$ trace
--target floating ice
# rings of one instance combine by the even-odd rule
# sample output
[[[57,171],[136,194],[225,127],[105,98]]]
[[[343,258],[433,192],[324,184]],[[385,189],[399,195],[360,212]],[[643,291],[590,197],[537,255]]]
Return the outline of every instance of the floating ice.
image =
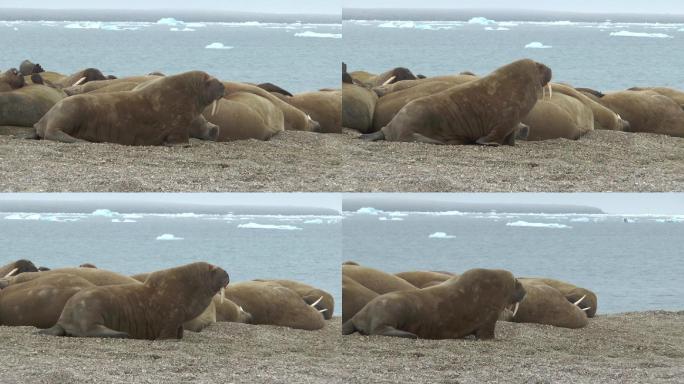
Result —
[[[205,48],[210,49],[232,49],[235,47],[231,46],[226,46],[219,42],[215,42],[205,46]]]
[[[380,213],[382,213],[382,211],[371,207],[362,207],[355,212],[358,214],[364,214],[373,215],[377,215]]]
[[[508,22],[498,22],[497,24],[501,27],[514,27],[519,26],[519,24],[515,22],[510,22],[510,21]]]
[[[552,46],[547,46],[540,42],[531,42],[525,46],[525,48],[538,49],[543,49],[552,48]]]
[[[448,235],[444,232],[436,232],[429,235],[429,238],[434,238],[445,239],[454,238],[456,237],[452,235]]]
[[[416,25],[414,21],[389,21],[378,25],[379,28],[415,28]]]
[[[100,22],[91,21],[87,21],[85,22],[79,22],[67,24],[64,28],[71,29],[100,29],[104,23]]]
[[[506,31],[511,29],[504,27],[495,27],[497,28],[489,27],[485,27],[484,29],[488,31]]]
[[[117,212],[115,212],[108,209],[97,209],[91,213],[92,216],[111,217],[121,215]]]
[[[549,228],[573,228],[571,227],[563,224],[553,223],[534,223],[523,221],[515,221],[517,222],[506,223],[506,226],[523,227]]]
[[[573,218],[569,220],[572,222],[589,222],[590,220],[589,218],[585,217],[582,217],[578,218]]]
[[[469,24],[474,24],[489,25],[494,24],[497,22],[496,21],[482,17],[474,17],[469,20],[468,21]]]
[[[398,217],[379,217],[379,220],[382,221],[402,221],[405,219]]]
[[[611,32],[609,36],[629,37],[636,37],[657,38],[673,38],[673,36],[662,33],[652,33],[632,32],[623,30],[624,31],[615,32]]]
[[[112,219],[111,222],[114,223],[133,223],[137,222],[137,221],[129,219]]]
[[[182,29],[181,29],[174,27],[169,29],[171,30],[169,31],[175,31],[190,32],[197,31],[194,29],[186,27]]]
[[[171,17],[167,17],[169,18],[162,18],[157,21],[156,24],[164,25],[177,26],[181,26],[185,24],[184,22]]]
[[[408,213],[398,212],[389,212],[388,215],[394,217],[405,217],[409,215]]]
[[[287,225],[279,225],[261,224],[250,222],[251,223],[243,224],[239,224],[237,228],[257,229],[265,229],[286,230],[299,230],[303,229],[295,226]]]
[[[323,220],[321,219],[312,219],[310,220],[306,220],[302,223],[307,224],[323,224]]]
[[[162,234],[155,239],[158,240],[162,240],[166,241],[173,240],[183,240],[183,238],[181,237],[177,237],[172,234]]]
[[[320,33],[309,31],[304,31],[306,32],[295,33],[294,36],[299,37],[306,37],[327,38],[334,38],[338,39],[342,38],[342,34],[326,33]]]

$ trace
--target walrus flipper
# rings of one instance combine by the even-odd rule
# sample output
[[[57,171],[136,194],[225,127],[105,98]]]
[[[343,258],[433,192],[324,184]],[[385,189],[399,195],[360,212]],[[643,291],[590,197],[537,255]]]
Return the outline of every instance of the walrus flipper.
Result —
[[[50,328],[41,330],[36,333],[42,335],[57,336],[67,336],[66,330],[61,326],[58,324],[56,324]]]
[[[373,132],[375,133],[364,134],[358,137],[362,140],[374,142],[375,141],[382,141],[386,140],[384,132],[380,130],[381,131]]]
[[[423,143],[441,145],[446,144],[442,141],[430,138],[421,134],[417,133],[414,132],[413,135],[414,141],[419,143]]]
[[[46,139],[66,143],[87,143],[87,141],[80,139],[74,137],[60,130],[49,131],[45,136],[44,139]]]
[[[384,326],[384,327],[377,329],[373,334],[385,336],[397,337],[406,338],[417,339],[418,337],[417,335],[412,333],[400,330],[390,326]]]
[[[357,330],[351,319],[349,320],[343,324],[342,329],[342,334],[344,335],[348,335],[353,333],[357,331]]]
[[[121,332],[113,330],[103,325],[97,325],[91,330],[81,336],[89,337],[112,338],[129,338],[128,334],[125,332]]]

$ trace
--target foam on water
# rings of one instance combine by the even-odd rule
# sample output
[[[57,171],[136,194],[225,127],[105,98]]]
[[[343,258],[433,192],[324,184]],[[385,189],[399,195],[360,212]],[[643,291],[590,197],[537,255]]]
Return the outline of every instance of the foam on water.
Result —
[[[285,230],[301,230],[303,229],[295,226],[287,225],[258,224],[258,223],[251,222],[246,224],[240,224],[237,226],[238,228],[255,229],[264,229]]]
[[[377,215],[384,212],[376,209],[372,207],[361,207],[363,208],[359,208],[356,212],[357,214],[376,215]]]
[[[484,29],[488,31],[506,31],[510,30],[510,28],[502,27],[495,27],[497,28],[489,27],[485,27]]]
[[[323,224],[323,220],[321,219],[312,219],[310,220],[306,220],[302,223],[307,224]]]
[[[114,223],[134,223],[138,222],[136,220],[128,219],[112,219],[111,222]]]
[[[559,229],[564,228],[573,228],[567,225],[555,223],[538,223],[522,221],[515,221],[517,222],[506,223],[506,226],[521,227],[547,228],[555,228]]]
[[[182,29],[181,29],[174,27],[169,29],[171,30],[170,31],[191,32],[193,32],[197,30],[195,29],[186,27]]]

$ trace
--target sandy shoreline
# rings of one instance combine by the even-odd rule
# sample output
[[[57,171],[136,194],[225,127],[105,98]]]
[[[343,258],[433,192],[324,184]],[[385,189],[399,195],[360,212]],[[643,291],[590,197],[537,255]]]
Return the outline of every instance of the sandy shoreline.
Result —
[[[268,383],[320,383],[409,382],[413,383],[528,382],[621,383],[644,382],[654,383],[679,382],[684,375],[684,311],[673,312],[657,311],[597,316],[586,328],[574,330],[527,324],[498,323],[496,341],[452,340],[433,341],[359,336],[340,336],[340,317],[330,320],[323,330],[310,332],[278,327],[223,323],[213,325],[200,333],[187,333],[182,341],[151,342],[147,341],[61,338],[34,335],[35,329],[28,327],[0,327],[4,350],[0,361],[5,370],[2,383],[116,382],[173,383],[177,382]]]
[[[561,139],[542,142],[521,142],[515,147],[445,146],[411,143],[366,143],[356,139],[357,134],[351,131],[340,134],[321,134],[286,131],[266,142],[251,140],[226,143],[192,141],[188,147],[130,147],[108,144],[68,144],[20,139],[21,129],[0,127],[0,192],[37,192],[42,191],[95,192],[100,191],[141,192],[260,191],[365,192],[546,191],[565,192],[588,191],[618,191],[633,192],[684,191],[684,174],[680,171],[684,160],[684,139],[652,134],[594,131],[577,141]]]

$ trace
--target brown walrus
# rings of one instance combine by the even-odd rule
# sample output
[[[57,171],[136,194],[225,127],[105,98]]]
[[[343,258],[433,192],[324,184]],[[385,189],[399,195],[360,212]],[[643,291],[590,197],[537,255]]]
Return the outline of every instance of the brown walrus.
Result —
[[[477,76],[473,75],[457,74],[459,75],[451,75],[439,76],[428,78],[412,80],[404,80],[391,84],[383,85],[373,88],[373,92],[382,98],[392,93],[404,90],[418,86],[424,87],[427,84],[433,84],[431,90],[433,94],[451,86],[458,85],[477,79]],[[437,86],[437,84],[443,85],[441,87]],[[423,95],[427,95],[430,93],[426,93]]]
[[[40,73],[45,80],[47,84],[57,88],[65,88],[86,83],[91,81],[104,80],[109,79],[101,71],[95,68],[85,68],[87,69],[80,70],[70,75],[65,75],[57,72],[45,71]]]
[[[593,291],[559,280],[547,278],[527,278],[523,277],[518,279],[522,282],[528,283],[540,283],[545,284],[554,288],[561,292],[569,302],[574,303],[581,309],[583,309],[587,316],[591,318],[594,317],[597,310],[598,301],[597,296]]]
[[[342,275],[342,321],[345,322],[350,319],[364,307],[369,302],[379,295],[373,291],[360,284],[350,277]]]
[[[128,145],[164,145],[188,143],[192,123],[197,120],[204,108],[222,97],[224,90],[223,85],[216,79],[203,72],[193,71],[173,76],[163,77],[144,83],[145,87],[131,91],[100,94],[82,94],[66,98],[57,103],[35,126],[37,136],[41,138],[71,143],[76,142],[107,142]],[[214,127],[206,132],[206,139],[215,139],[218,135],[218,129]]]
[[[520,280],[527,294],[520,304],[514,316],[511,312],[505,311],[505,316],[499,320],[523,323],[531,323],[542,324],[574,329],[585,327],[588,323],[588,319],[586,313],[576,305],[568,301],[564,295],[558,290],[548,285],[539,282]]]
[[[283,111],[265,97],[248,92],[232,92],[218,101],[218,105],[213,115],[211,106],[204,109],[203,115],[208,121],[219,126],[219,134],[216,140],[220,142],[247,139],[267,140],[285,129]]]
[[[389,84],[404,80],[414,80],[417,78],[409,69],[402,67],[396,67],[378,75],[363,71],[355,71],[350,73],[351,77],[368,88],[372,88],[377,86]]]
[[[63,91],[44,85],[32,84],[7,92],[0,92],[0,126],[11,126],[32,127],[58,102],[66,97]]]
[[[265,82],[267,83],[262,83],[255,85],[258,87],[267,91],[271,93],[275,93],[287,96],[293,96],[290,92],[286,90],[281,87],[269,82]]]
[[[391,292],[402,291],[417,290],[417,288],[408,282],[394,275],[375,269],[367,267],[355,265],[342,265],[342,275],[350,277],[360,284],[373,291],[379,294],[383,294]]]
[[[25,259],[21,259],[0,267],[0,278],[11,278],[20,274],[28,272],[38,272],[38,268],[30,261]]]
[[[328,91],[320,91],[301,93],[292,96],[276,95],[281,99],[287,103],[301,110],[310,116],[312,120],[318,122],[320,126],[318,132],[325,133],[340,133],[342,128],[341,118],[342,110],[342,95],[340,90],[330,90]]]
[[[14,90],[23,87],[26,83],[26,81],[16,68],[11,68],[0,75],[0,92],[5,92]]]
[[[594,129],[611,130],[623,131],[629,129],[629,122],[621,118],[621,116],[574,88],[565,84],[556,83],[552,83],[551,87],[553,93],[560,93],[575,98],[591,109],[594,117]]]
[[[316,330],[325,327],[325,321],[321,313],[311,305],[306,303],[296,292],[279,284],[272,282],[249,281],[232,284],[225,290],[224,296],[241,307],[252,316],[252,324],[274,325],[307,330]]]
[[[203,262],[199,262],[151,273],[143,284],[133,284],[97,287],[82,290],[70,298],[65,305],[58,321],[53,327],[39,332],[46,335],[63,336],[132,338],[141,339],[180,339],[183,335],[183,323],[196,317],[209,305],[215,294],[228,285],[229,279],[228,274],[222,268]]]
[[[131,90],[130,83],[141,84],[151,80],[157,79],[162,76],[147,75],[145,76],[134,76],[115,79],[96,80],[81,84],[64,88],[63,91],[69,95],[75,95],[84,93],[88,93],[100,90],[104,88],[109,88],[113,90],[117,87],[122,87],[118,84],[126,83],[126,89],[119,89],[122,90]]]
[[[657,93],[671,98],[683,108],[684,108],[684,92],[676,89],[665,87],[635,87],[627,89],[634,91],[652,91]]]
[[[394,274],[399,277],[413,285],[418,288],[424,288],[427,286],[431,286],[436,284],[434,283],[440,283],[450,279],[455,276],[439,272],[427,271],[408,271],[406,272],[402,272]]]
[[[423,289],[411,291],[395,292],[379,296],[370,302],[350,320],[344,323],[342,333],[346,335],[356,332],[366,335],[376,335],[412,338],[443,339],[460,338],[474,334],[479,339],[491,339],[495,337],[495,326],[500,314],[507,306],[520,302],[525,296],[525,291],[522,285],[510,272],[502,270],[472,269],[439,285]]]
[[[39,73],[44,72],[44,70],[40,64],[35,64],[33,63],[29,60],[25,60],[21,62],[19,69],[20,73],[24,76],[29,76],[35,73]]]
[[[378,98],[376,94],[364,87],[354,84],[342,83],[342,112],[341,123],[343,127],[357,130],[362,133],[367,133],[372,132],[373,126],[373,116]]]
[[[575,140],[587,133],[594,130],[594,116],[592,110],[576,98],[556,92],[548,99],[539,100],[531,111],[523,118],[522,123],[529,127],[529,132],[526,140],[531,141],[539,141],[559,138],[563,138]]]
[[[551,69],[542,64],[525,58],[498,69],[489,75],[473,81],[447,89],[439,93],[414,100],[402,108],[387,126],[375,133],[361,136],[366,140],[414,141],[437,144],[447,144],[514,145],[516,134],[520,133],[522,138],[526,135],[520,124],[522,118],[528,114],[542,94],[542,88],[548,84],[551,79]]]
[[[268,281],[273,282],[290,289],[297,293],[307,304],[311,305],[322,313],[324,319],[328,320],[332,318],[334,311],[334,299],[331,294],[323,290],[301,282],[291,280],[275,279],[271,280],[255,279],[255,281]]]
[[[47,271],[35,272],[27,272],[13,277],[2,279],[1,287],[14,285],[40,278],[54,274],[66,274],[78,276],[88,281],[97,286],[126,284],[137,283],[138,281],[130,277],[114,272],[101,269],[91,268],[60,268]]]
[[[84,289],[96,286],[84,279],[74,275],[58,273],[48,275],[22,283],[12,285],[0,291],[0,325],[11,326],[34,326],[38,328],[49,328],[55,325],[68,299],[78,292]]]
[[[216,317],[216,322],[231,322],[252,324],[252,315],[234,302],[224,297],[222,300],[220,292],[212,301],[215,307]]]

